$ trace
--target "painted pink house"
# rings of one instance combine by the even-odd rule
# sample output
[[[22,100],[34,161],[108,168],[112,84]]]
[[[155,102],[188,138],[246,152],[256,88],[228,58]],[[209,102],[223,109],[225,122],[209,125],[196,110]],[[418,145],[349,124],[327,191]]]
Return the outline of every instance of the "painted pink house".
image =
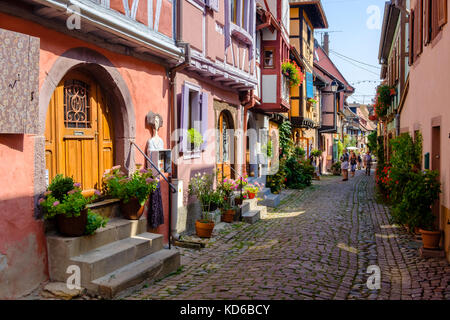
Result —
[[[425,1],[411,0],[411,24],[410,60],[409,79],[406,85],[406,92],[400,106],[400,132],[409,132],[412,137],[417,130],[423,135],[423,149],[424,157],[423,164],[425,169],[439,170],[442,192],[439,205],[434,208],[439,228],[443,231],[444,237],[440,246],[445,250],[447,258],[450,262],[450,114],[449,110],[450,92],[447,85],[450,81],[450,60],[444,57],[450,57],[450,29],[448,23],[449,12],[448,0],[434,1]]]

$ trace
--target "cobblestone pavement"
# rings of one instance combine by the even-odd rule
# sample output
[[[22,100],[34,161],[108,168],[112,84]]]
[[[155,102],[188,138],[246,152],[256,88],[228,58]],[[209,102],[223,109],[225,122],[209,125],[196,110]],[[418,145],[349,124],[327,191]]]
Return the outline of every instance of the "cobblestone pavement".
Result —
[[[450,299],[450,266],[445,260],[420,258],[418,252],[420,244],[402,228],[391,225],[387,208],[375,201],[373,177],[366,177],[362,171],[345,183],[338,177],[323,177],[321,181],[314,181],[313,187],[300,191],[290,192],[277,209],[272,209],[256,224],[235,223],[226,228],[201,251],[182,249],[182,268],[176,273],[156,283],[145,285],[124,299],[410,299]],[[369,290],[366,284],[369,276],[366,268],[371,265],[378,265],[381,270],[381,290]]]

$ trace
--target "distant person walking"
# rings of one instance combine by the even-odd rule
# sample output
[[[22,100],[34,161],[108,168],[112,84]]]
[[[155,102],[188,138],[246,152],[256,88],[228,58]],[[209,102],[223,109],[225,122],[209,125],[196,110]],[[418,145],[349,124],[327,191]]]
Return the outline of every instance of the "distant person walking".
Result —
[[[357,157],[358,165],[358,170],[361,170],[361,167],[362,159],[360,154],[359,153]]]
[[[346,148],[344,151],[341,157],[340,156],[341,165],[341,169],[343,176],[343,180],[341,181],[347,181],[348,179],[349,160],[349,155]]]
[[[369,150],[364,157],[365,168],[366,168],[365,174],[369,176],[370,176],[371,171],[372,159],[371,155]]]
[[[356,176],[355,175],[356,168],[357,164],[357,159],[356,155],[352,150],[350,157],[350,162],[352,177]]]

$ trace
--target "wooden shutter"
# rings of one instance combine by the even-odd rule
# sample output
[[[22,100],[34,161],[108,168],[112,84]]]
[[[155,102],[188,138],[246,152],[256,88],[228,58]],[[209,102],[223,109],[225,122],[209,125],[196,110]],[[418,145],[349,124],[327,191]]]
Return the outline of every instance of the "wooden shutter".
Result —
[[[203,92],[202,94],[201,103],[201,132],[204,141],[201,147],[201,151],[206,150],[207,144],[207,138],[208,138],[206,134],[208,129],[208,98],[209,96],[207,92]]]
[[[409,65],[412,65],[414,62],[414,18],[415,13],[413,9],[412,9],[410,13],[409,22]]]
[[[439,33],[438,18],[438,0],[433,0],[435,1],[431,1],[431,40],[434,40],[438,34]]]
[[[417,39],[417,54],[419,55],[422,53],[423,49],[423,4],[424,0],[418,0],[416,11],[417,29],[416,29],[418,34]]]
[[[419,11],[420,4],[419,6],[420,0],[417,4],[419,5],[415,8],[414,23],[414,45],[413,43],[414,49],[414,58],[416,59],[420,54],[420,46],[421,48],[420,39],[420,9]]]
[[[447,0],[439,0],[438,2],[437,9],[438,27],[440,28],[447,23]]]
[[[182,89],[181,106],[179,116],[180,114],[180,128],[181,132],[180,143],[180,152],[183,152],[188,150],[187,145],[187,132],[189,125],[188,123],[189,119],[189,87],[183,84]]]
[[[424,34],[424,44],[427,46],[430,41],[430,29],[431,31],[430,24],[431,23],[430,16],[431,4],[430,0],[425,0],[424,3],[423,10],[423,14]]]

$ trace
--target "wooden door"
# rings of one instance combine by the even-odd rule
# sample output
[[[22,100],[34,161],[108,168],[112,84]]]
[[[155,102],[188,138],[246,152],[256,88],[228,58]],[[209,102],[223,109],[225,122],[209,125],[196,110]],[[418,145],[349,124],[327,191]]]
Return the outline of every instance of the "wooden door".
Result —
[[[219,117],[218,126],[219,132],[219,136],[218,140],[219,144],[219,151],[217,159],[218,179],[219,181],[223,179],[232,177],[231,161],[232,152],[231,151],[232,140],[230,140],[234,138],[230,134],[229,130],[233,128],[230,117],[224,112],[222,112]]]
[[[431,166],[432,170],[437,170],[439,173],[438,180],[440,181],[441,159],[440,160],[441,154],[441,145],[440,126],[436,126],[438,127],[432,127],[432,153]],[[440,217],[440,199],[436,200],[433,206],[433,212],[436,218],[436,226],[436,227],[440,226],[437,223],[439,223]]]
[[[88,193],[96,189],[101,189],[102,175],[105,170],[112,167],[114,158],[112,116],[97,83],[83,73],[71,72],[60,82],[53,95],[49,105],[46,122],[46,167],[48,171],[49,181],[57,174],[73,177],[74,181],[80,182],[84,191]]]

